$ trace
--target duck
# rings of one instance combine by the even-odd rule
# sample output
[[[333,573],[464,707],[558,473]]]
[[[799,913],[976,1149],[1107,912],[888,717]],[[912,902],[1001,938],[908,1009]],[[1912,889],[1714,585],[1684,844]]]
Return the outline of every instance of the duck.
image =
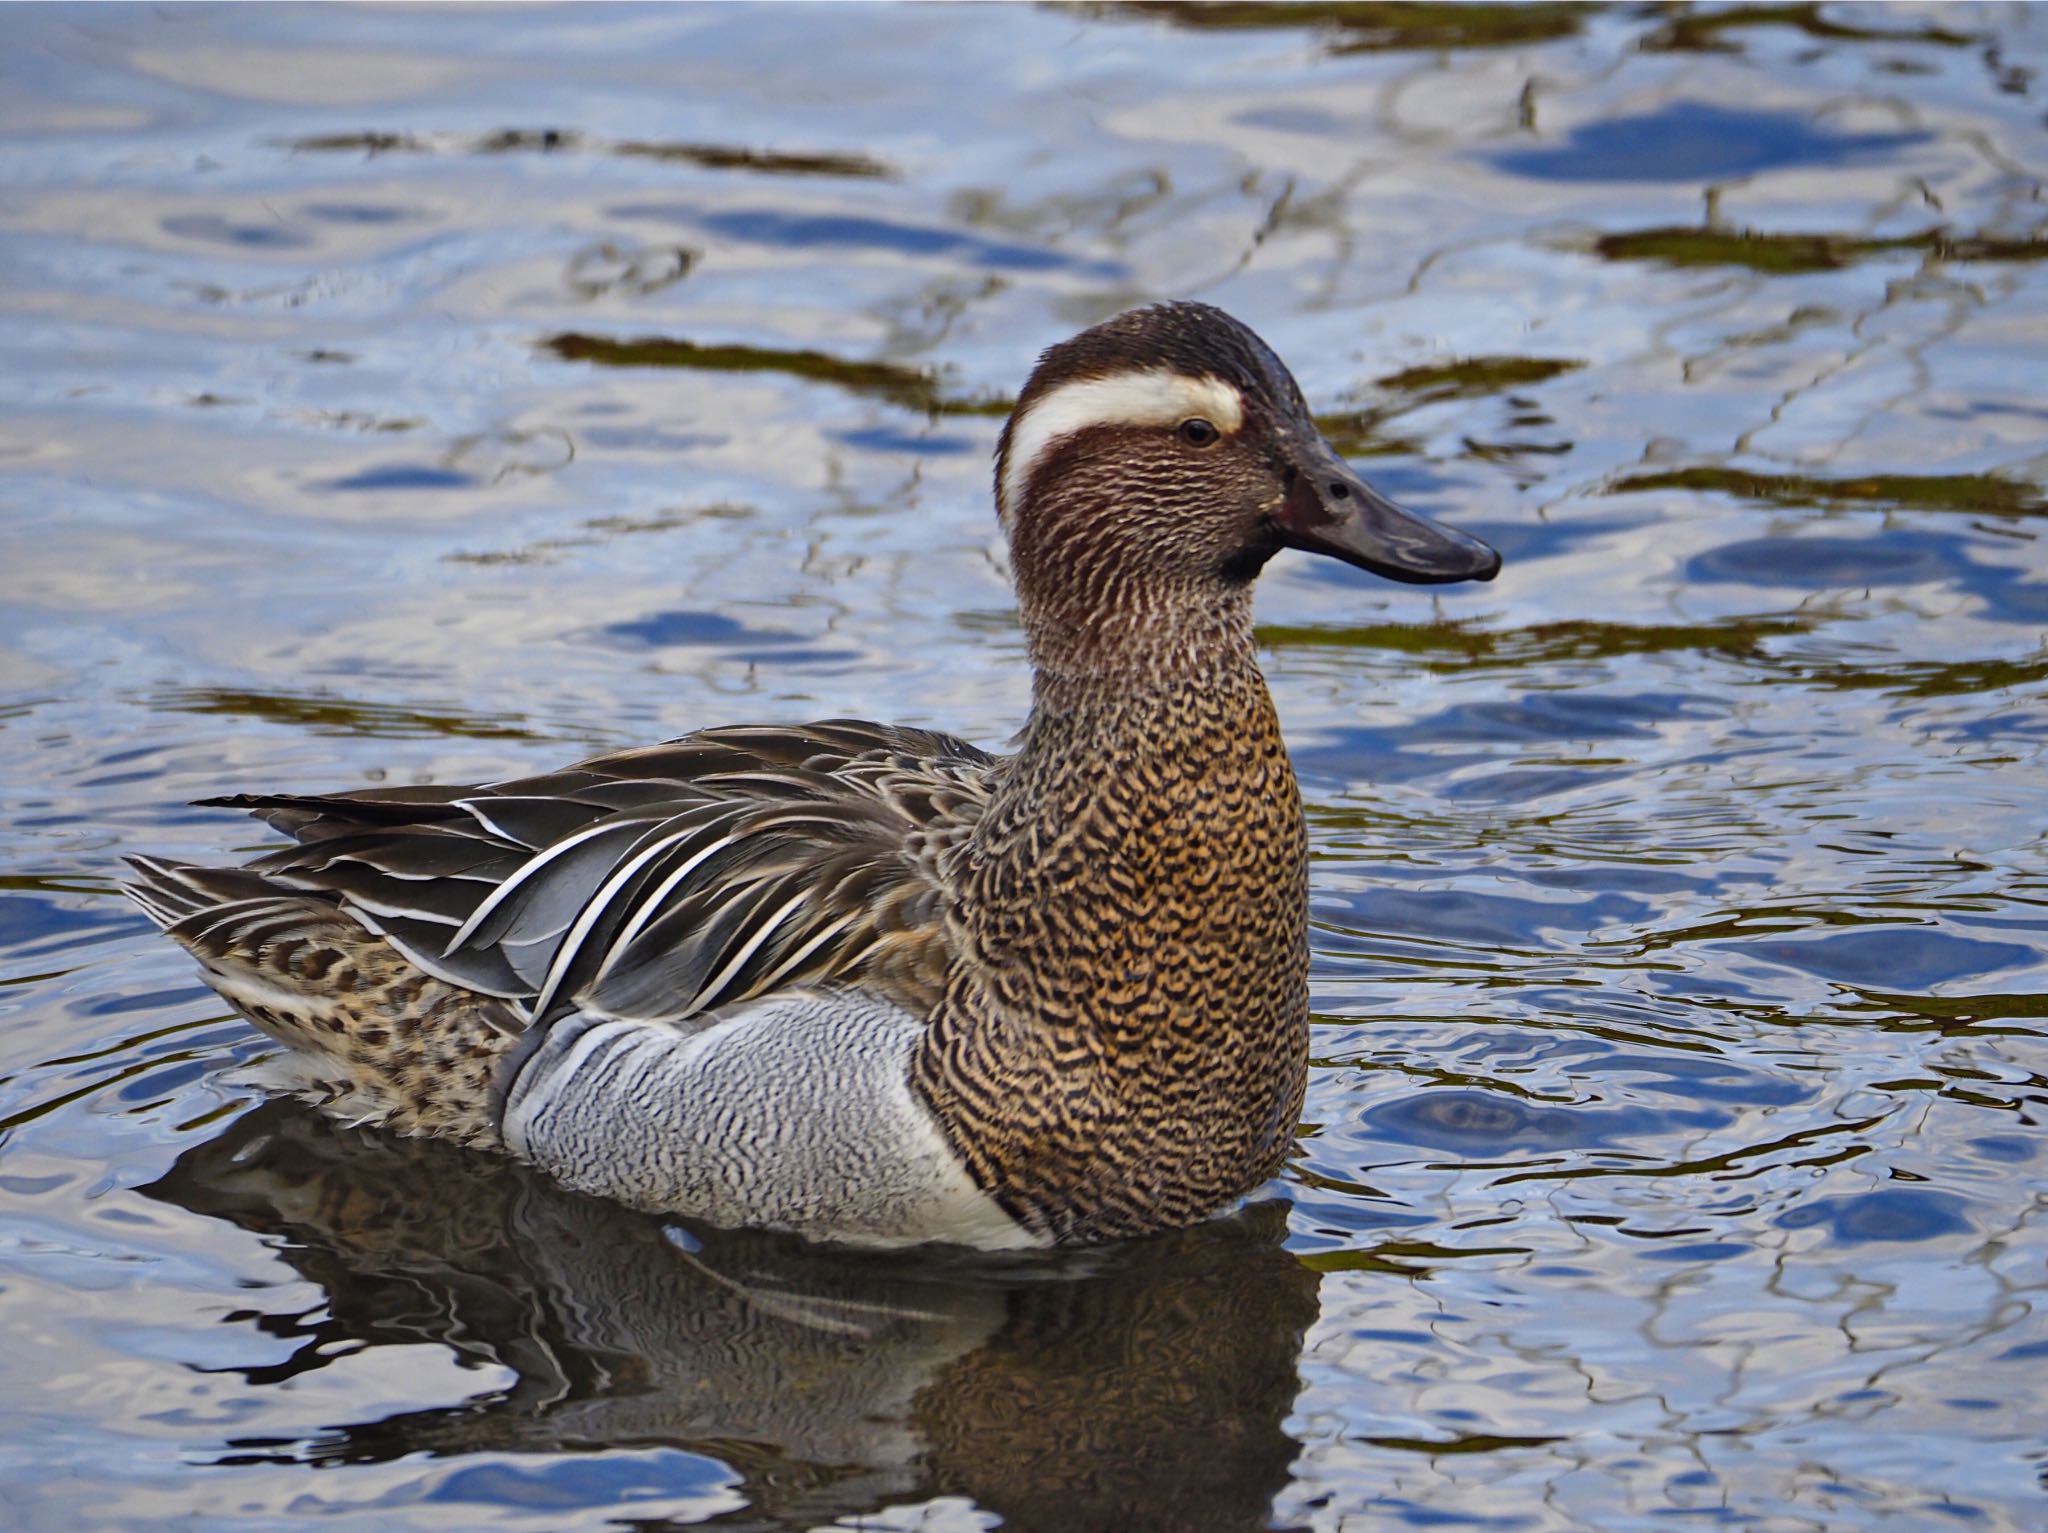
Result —
[[[1402,583],[1490,581],[1501,558],[1481,540],[1404,509],[1369,486],[1326,441],[1286,364],[1248,327],[1215,306],[1179,300],[1125,311],[1043,351],[998,438],[993,485],[1033,677],[1030,711],[1007,756],[930,729],[851,720],[713,727],[514,780],[313,793],[243,792],[198,801],[253,813],[288,842],[240,867],[133,857],[126,891],[228,1004],[278,1044],[264,1081],[349,1123],[516,1157],[570,1188],[657,1214],[872,1248],[937,1243],[1000,1250],[1115,1241],[1189,1226],[1239,1203],[1277,1174],[1294,1141],[1310,1057],[1307,837],[1300,793],[1256,652],[1251,594],[1259,572],[1284,549],[1328,557]]]

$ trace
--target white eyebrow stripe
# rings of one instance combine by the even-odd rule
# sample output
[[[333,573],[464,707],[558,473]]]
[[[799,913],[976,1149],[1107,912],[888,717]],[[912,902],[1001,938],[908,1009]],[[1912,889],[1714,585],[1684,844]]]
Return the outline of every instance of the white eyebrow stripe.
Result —
[[[1066,383],[1035,399],[1012,426],[1003,477],[1003,509],[1005,516],[1018,502],[1037,464],[1055,443],[1091,426],[1168,426],[1194,416],[1206,418],[1226,435],[1240,429],[1244,415],[1242,397],[1235,385],[1217,378],[1183,374],[1168,368],[1134,370]]]

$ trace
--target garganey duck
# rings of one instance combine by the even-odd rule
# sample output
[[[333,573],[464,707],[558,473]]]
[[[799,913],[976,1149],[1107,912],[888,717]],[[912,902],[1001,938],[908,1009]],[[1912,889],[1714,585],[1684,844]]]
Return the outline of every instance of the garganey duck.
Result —
[[[1250,330],[1213,306],[1175,302],[1124,313],[1044,352],[1001,436],[994,475],[1035,681],[1018,753],[1000,758],[943,733],[864,722],[717,728],[588,759],[553,774],[481,785],[378,788],[330,795],[240,794],[203,802],[251,810],[295,843],[239,868],[208,868],[137,857],[132,895],[235,1008],[285,1047],[282,1084],[350,1121],[512,1153],[574,1187],[644,1209],[856,1243],[1020,1247],[1138,1235],[1200,1221],[1270,1178],[1288,1150],[1304,1091],[1308,1044],[1307,844],[1299,793],[1253,647],[1252,583],[1276,552],[1296,547],[1416,584],[1491,579],[1500,560],[1485,544],[1405,512],[1367,486],[1327,445],[1284,363]]]

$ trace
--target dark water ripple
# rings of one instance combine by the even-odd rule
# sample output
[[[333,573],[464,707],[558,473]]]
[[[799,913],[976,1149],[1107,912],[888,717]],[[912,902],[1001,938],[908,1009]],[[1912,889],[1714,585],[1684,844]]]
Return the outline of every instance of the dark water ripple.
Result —
[[[0,585],[0,1496],[10,1528],[812,1527],[1232,1530],[1278,1527],[2034,1529],[2043,1524],[2048,1072],[2048,560],[2041,17],[2021,7],[1316,5],[1046,8],[9,9],[0,13],[0,497],[8,538]],[[1291,360],[1324,427],[1386,490],[1485,535],[1509,561],[1493,587],[1404,592],[1330,565],[1276,565],[1261,590],[1264,656],[1311,806],[1317,1060],[1297,1157],[1269,1200],[1185,1236],[1049,1260],[870,1259],[638,1218],[438,1146],[392,1143],[253,1096],[236,1074],[265,1048],[113,892],[121,853],[215,856],[261,833],[187,800],[224,788],[494,778],[708,722],[868,712],[1004,741],[1029,697],[987,500],[987,455],[1035,350],[1123,304],[1176,294],[1241,312]]]

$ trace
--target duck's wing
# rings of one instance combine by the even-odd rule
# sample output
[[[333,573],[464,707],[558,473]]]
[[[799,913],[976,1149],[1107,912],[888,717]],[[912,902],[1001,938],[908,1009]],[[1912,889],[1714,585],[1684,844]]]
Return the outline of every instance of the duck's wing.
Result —
[[[949,957],[942,929],[946,866],[984,809],[1000,760],[956,738],[921,730],[836,719],[802,726],[721,728],[589,759],[557,773],[472,787],[407,787],[315,796],[246,794],[202,801],[251,811],[297,842],[249,866],[269,883],[329,898],[429,974],[507,1002],[531,1021],[572,1008],[620,1019],[681,1021],[784,988],[861,983],[922,1014],[935,1004]]]

